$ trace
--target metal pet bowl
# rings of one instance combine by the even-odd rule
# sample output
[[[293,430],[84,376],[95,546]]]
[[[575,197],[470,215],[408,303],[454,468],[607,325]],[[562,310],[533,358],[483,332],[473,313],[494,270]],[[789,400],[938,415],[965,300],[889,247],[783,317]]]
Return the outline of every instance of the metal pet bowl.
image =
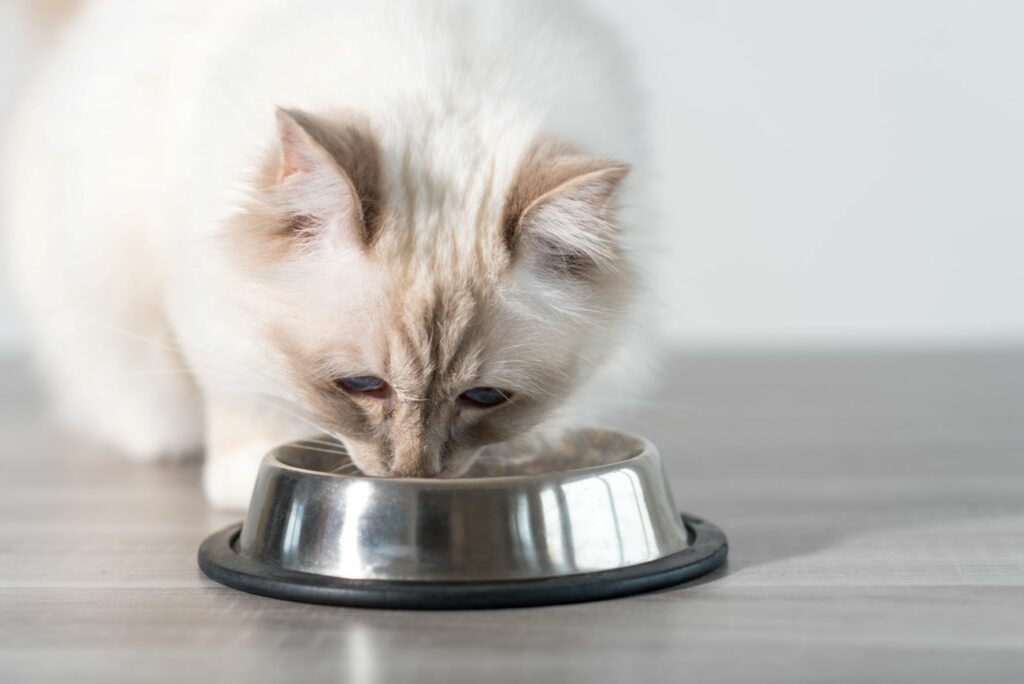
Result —
[[[290,600],[369,607],[438,609],[522,606],[594,600],[668,587],[715,570],[727,556],[727,539],[715,525],[678,512],[665,479],[657,450],[646,440],[614,432],[580,430],[554,442],[486,448],[465,476],[453,479],[382,479],[360,475],[336,440],[323,436],[282,446],[269,453],[262,463],[246,520],[209,536],[199,549],[199,565],[211,579],[244,591]]]

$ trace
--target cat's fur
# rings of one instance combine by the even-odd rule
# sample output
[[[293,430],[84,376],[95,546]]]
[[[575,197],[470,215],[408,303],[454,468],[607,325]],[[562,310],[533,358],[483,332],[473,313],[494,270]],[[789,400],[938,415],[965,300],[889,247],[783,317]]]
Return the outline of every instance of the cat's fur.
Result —
[[[142,460],[206,447],[205,491],[216,506],[245,506],[261,453],[275,444],[322,429],[341,437],[362,469],[376,475],[452,475],[462,471],[479,448],[551,421],[593,419],[585,400],[623,394],[622,376],[632,379],[638,354],[620,352],[639,270],[628,256],[633,223],[622,182],[639,156],[635,97],[608,34],[577,11],[560,3],[396,0],[182,1],[92,0],[43,70],[14,130],[5,183],[17,276],[36,334],[38,356],[64,419]],[[509,403],[490,409],[466,408],[454,398],[478,385],[511,391]],[[382,376],[394,390],[385,400],[338,389],[338,377]]]

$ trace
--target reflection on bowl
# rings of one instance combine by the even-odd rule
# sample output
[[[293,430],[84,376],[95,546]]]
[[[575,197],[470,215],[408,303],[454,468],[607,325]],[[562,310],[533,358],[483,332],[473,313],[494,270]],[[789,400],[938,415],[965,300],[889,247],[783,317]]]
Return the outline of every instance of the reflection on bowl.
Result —
[[[453,479],[380,479],[361,476],[343,453],[328,453],[322,436],[318,452],[301,442],[276,449],[265,458],[239,542],[241,556],[291,569],[355,579],[452,580],[484,580],[534,578],[610,569],[647,562],[680,551],[688,545],[687,533],[664,481],[658,454],[646,441],[616,433],[589,431],[570,434],[555,443],[539,444],[527,452],[508,453],[505,447],[486,450],[464,477]]]
[[[394,597],[408,590],[448,608],[460,600],[439,601],[441,595],[464,596],[474,586],[472,605],[510,605],[594,598],[679,582],[716,567],[725,556],[725,538],[710,523],[681,517],[668,488],[657,450],[644,439],[609,431],[585,430],[546,441],[486,448],[465,475],[451,479],[372,478],[360,474],[337,441],[323,435],[278,447],[264,458],[244,524],[209,538],[200,553],[202,568],[216,579],[247,590],[305,600],[409,607]],[[487,591],[525,596],[532,595],[532,600],[487,601]],[[560,585],[593,587],[586,592],[552,593]]]

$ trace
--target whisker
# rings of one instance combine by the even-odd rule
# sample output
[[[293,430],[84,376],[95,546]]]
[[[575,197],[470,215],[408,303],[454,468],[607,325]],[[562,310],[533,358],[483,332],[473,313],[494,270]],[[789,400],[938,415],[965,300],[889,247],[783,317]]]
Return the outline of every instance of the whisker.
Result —
[[[314,444],[326,447],[333,447],[344,451],[344,445],[334,442],[305,438],[307,439],[296,440],[296,443]]]
[[[180,343],[168,344],[165,340],[142,334],[94,316],[80,312],[76,312],[76,316],[86,322],[101,327],[118,334],[170,352],[181,358],[183,362],[188,358],[188,354]],[[241,363],[236,359],[227,357],[203,345],[198,345],[193,342],[188,351],[203,355],[206,359],[219,365],[233,368],[235,372],[239,372],[260,378],[270,383],[278,391],[284,395],[288,394],[286,389],[277,379],[258,368],[248,366]],[[210,370],[204,368],[204,373]]]
[[[300,442],[293,442],[289,444],[300,448],[313,451],[318,451],[327,453],[331,453],[343,456],[349,456],[348,452],[337,449],[327,449]]]
[[[346,452],[337,451],[333,450],[323,449],[317,447],[307,446],[300,447],[305,450],[344,456],[349,456]]]

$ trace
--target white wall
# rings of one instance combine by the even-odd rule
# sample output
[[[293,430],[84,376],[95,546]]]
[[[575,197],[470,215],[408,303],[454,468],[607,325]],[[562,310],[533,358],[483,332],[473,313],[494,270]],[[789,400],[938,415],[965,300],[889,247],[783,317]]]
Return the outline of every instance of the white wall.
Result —
[[[648,94],[658,205],[666,221],[661,289],[670,311],[670,326],[678,340],[691,344],[834,344],[1024,340],[1024,41],[1024,3],[959,0],[733,1],[591,0],[622,31],[633,50]],[[0,100],[17,67],[11,18],[0,10]],[[0,339],[12,340],[6,309],[0,308]]]
[[[696,1],[679,2],[598,0],[633,44],[652,104],[651,125],[657,144],[658,189],[669,232],[672,265],[663,287],[672,292],[674,332],[694,342],[903,342],[931,338],[950,341],[1024,339],[1024,2],[908,0]]]

